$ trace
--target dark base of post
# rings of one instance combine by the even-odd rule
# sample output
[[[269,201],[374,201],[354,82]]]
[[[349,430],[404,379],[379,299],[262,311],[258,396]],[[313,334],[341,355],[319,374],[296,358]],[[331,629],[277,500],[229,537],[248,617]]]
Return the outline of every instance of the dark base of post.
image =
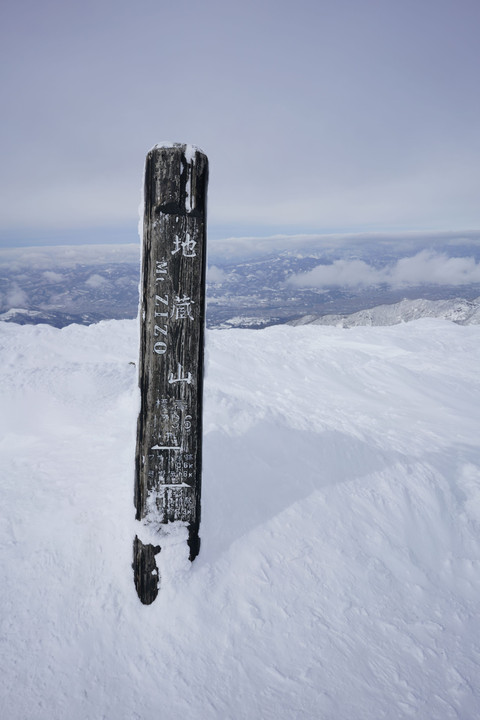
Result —
[[[155,559],[155,555],[161,551],[160,546],[154,546],[150,544],[143,544],[136,535],[134,540],[133,551],[133,557],[134,581],[138,596],[141,602],[146,605],[151,604],[156,598],[158,594],[158,587],[160,578],[158,568]]]
[[[189,557],[190,561],[193,561],[199,555],[201,541],[199,535],[199,523],[193,523],[188,525],[188,545],[190,550]]]

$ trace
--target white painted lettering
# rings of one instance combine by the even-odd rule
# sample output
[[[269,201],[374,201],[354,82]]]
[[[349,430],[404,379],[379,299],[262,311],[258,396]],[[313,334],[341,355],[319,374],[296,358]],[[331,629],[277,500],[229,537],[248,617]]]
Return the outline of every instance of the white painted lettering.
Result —
[[[165,278],[160,276],[163,274],[167,274],[167,261],[156,261],[156,268],[155,272],[158,277],[156,277],[155,282],[160,282],[158,281],[164,282]]]
[[[166,351],[167,347],[166,343],[162,341],[158,341],[154,346],[154,352],[158,354],[164,354]]]
[[[192,384],[192,376],[190,372],[185,375],[183,370],[183,366],[178,362],[178,377],[174,376],[173,372],[169,372],[168,383],[170,384],[184,382],[188,384]]]
[[[173,255],[181,250],[184,257],[196,257],[195,247],[197,243],[191,236],[187,231],[185,234],[185,238],[183,242],[179,236],[175,236],[174,245],[174,249],[171,251]]]
[[[173,309],[171,315],[175,320],[182,319],[189,319],[193,320],[194,318],[192,314],[192,305],[196,303],[184,294],[183,297],[176,295],[173,300]]]

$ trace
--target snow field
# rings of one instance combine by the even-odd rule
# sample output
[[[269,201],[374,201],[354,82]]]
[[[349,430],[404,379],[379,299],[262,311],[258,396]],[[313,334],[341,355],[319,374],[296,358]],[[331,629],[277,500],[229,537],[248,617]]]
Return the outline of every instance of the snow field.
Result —
[[[111,321],[87,327],[18,326],[0,322],[0,464],[1,518],[0,715],[11,720],[190,718],[194,720],[432,718],[474,718],[480,714],[479,538],[480,504],[480,385],[478,374],[480,328],[430,319],[388,328],[276,327],[260,330],[208,331],[204,429],[204,474],[201,554],[192,565],[180,548],[164,545],[158,559],[163,581],[157,601],[146,608],[137,599],[130,565],[134,533],[133,466],[138,399],[136,386],[137,322]]]

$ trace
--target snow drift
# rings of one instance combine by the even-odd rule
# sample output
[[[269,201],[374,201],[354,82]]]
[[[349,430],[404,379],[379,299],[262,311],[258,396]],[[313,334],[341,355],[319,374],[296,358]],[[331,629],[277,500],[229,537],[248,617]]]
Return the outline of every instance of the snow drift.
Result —
[[[163,585],[155,604],[144,608],[136,596],[132,572],[134,443],[138,402],[136,382],[137,328],[135,321],[110,321],[86,327],[74,325],[61,329],[0,323],[1,399],[1,639],[0,713],[10,720],[146,719],[156,717],[178,720],[326,719],[471,718],[479,716],[480,476],[478,355],[480,328],[430,319],[387,328],[275,327],[260,331],[238,330],[208,332],[204,456],[202,551],[192,565],[185,556],[170,562],[168,548],[158,556]]]

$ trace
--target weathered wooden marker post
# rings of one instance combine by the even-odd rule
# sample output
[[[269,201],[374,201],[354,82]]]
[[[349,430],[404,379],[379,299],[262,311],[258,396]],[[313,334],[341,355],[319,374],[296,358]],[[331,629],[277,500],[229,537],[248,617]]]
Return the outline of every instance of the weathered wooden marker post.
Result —
[[[203,356],[205,312],[206,227],[206,205],[208,174],[208,160],[204,153],[192,145],[176,144],[156,146],[147,155],[145,173],[143,242],[141,294],[141,329],[139,378],[141,405],[137,429],[135,488],[136,519],[148,528],[148,538],[158,537],[158,544],[135,537],[133,566],[136,589],[142,603],[151,604],[158,594],[159,574],[155,557],[161,550],[162,539],[175,525],[188,527],[189,559],[193,560],[199,553],[200,494],[201,490]]]

